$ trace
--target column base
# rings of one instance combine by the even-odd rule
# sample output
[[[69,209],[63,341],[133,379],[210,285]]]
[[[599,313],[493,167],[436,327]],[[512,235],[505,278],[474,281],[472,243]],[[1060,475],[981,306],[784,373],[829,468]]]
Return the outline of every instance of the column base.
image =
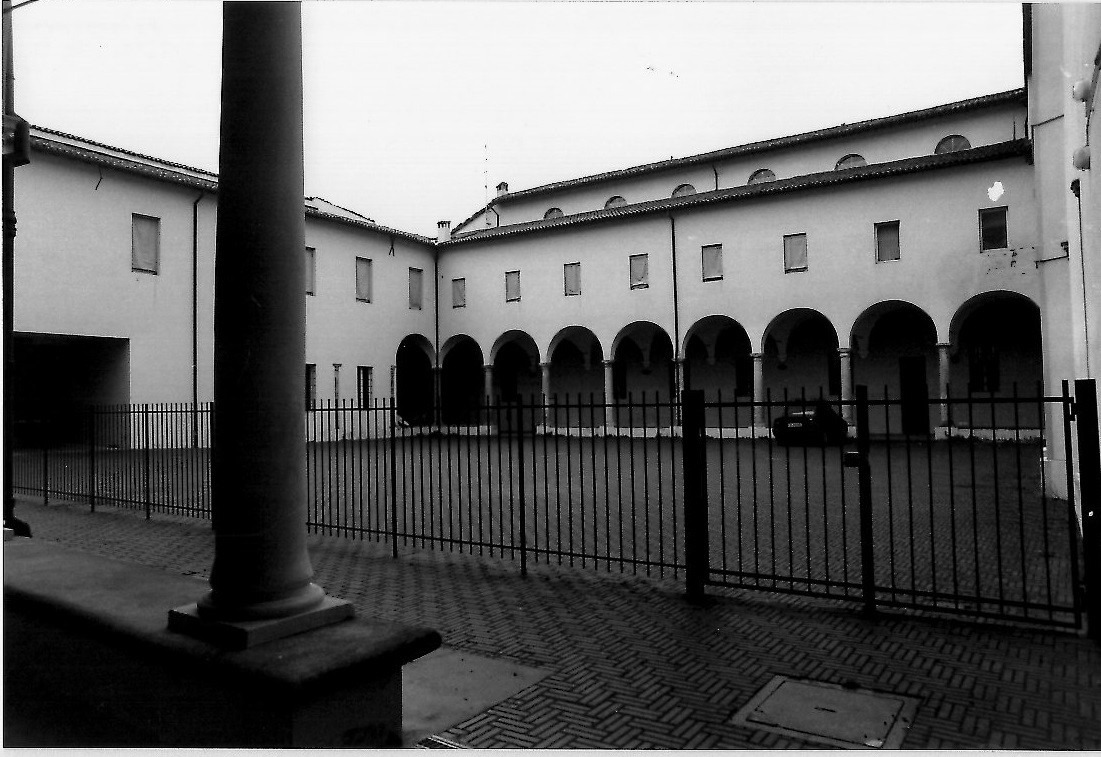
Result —
[[[354,616],[354,607],[349,601],[326,596],[319,605],[309,610],[282,618],[239,621],[230,621],[205,617],[200,614],[197,602],[170,610],[168,614],[168,630],[185,634],[230,649],[241,650],[345,620]]]

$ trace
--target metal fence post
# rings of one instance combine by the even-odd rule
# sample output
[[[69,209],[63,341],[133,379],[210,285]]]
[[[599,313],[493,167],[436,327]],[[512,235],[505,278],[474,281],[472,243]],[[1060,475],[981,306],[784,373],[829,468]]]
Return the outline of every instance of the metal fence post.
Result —
[[[88,486],[90,511],[95,513],[96,479],[96,417],[94,408],[90,408],[87,415],[89,426],[89,482]]]
[[[42,476],[43,502],[44,506],[49,504],[49,481],[48,450],[49,438],[51,431],[47,422],[43,420],[42,425],[42,453],[43,471]]]
[[[876,614],[875,585],[874,539],[872,520],[873,515],[869,453],[870,449],[868,388],[865,384],[855,387],[856,406],[857,444],[855,463],[858,473],[858,485],[860,526],[862,590],[865,614],[872,615]]]
[[[683,488],[685,545],[686,583],[686,596],[691,602],[704,600],[704,586],[709,576],[709,551],[707,477],[704,437],[704,395],[702,390],[685,390],[681,394]]]
[[[390,450],[389,462],[390,474],[390,498],[391,520],[390,535],[392,543],[392,557],[396,559],[398,555],[397,497],[397,426],[396,403],[392,397],[389,403]]]
[[[517,469],[517,484],[518,492],[520,555],[521,576],[526,577],[527,573],[527,560],[526,551],[527,541],[526,536],[525,487],[523,446],[524,438],[524,429],[523,416],[524,408],[523,397],[518,398],[516,414],[517,416],[515,432],[517,449],[517,458],[519,462]],[[531,405],[534,406],[534,398]]]
[[[1083,553],[1085,565],[1085,592],[1088,633],[1091,638],[1101,641],[1101,442],[1099,438],[1097,395],[1095,379],[1081,379],[1075,381],[1075,397],[1082,522]]]
[[[149,420],[149,404],[142,405],[143,423],[144,451],[144,495],[145,515],[147,519],[151,519],[151,446]]]

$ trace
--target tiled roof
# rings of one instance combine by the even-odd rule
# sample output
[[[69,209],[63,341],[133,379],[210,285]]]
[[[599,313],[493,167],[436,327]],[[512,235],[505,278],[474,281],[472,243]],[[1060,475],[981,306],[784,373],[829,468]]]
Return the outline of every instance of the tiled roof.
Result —
[[[1027,96],[1024,88],[1012,90],[954,102],[920,110],[826,128],[794,135],[749,143],[742,145],[690,156],[666,160],[543,185],[506,194],[490,202],[490,205],[614,179],[619,179],[686,166],[717,161],[733,157],[772,150],[860,133],[982,108],[1017,102],[1024,104]]]
[[[683,197],[662,199],[598,210],[550,219],[545,219],[465,233],[439,245],[444,247],[529,233],[553,230],[585,224],[735,201],[837,185],[885,178],[1015,157],[1031,158],[1031,144],[1026,138],[939,155],[923,156],[841,170],[835,170],[757,184],[700,193]]]
[[[72,135],[32,125],[31,140],[32,150],[85,162],[144,177],[205,191],[218,192],[217,174],[88,140]],[[308,206],[304,197],[304,216],[328,220],[426,244],[434,244],[435,240],[424,236],[380,225],[349,210],[347,215],[334,213]]]

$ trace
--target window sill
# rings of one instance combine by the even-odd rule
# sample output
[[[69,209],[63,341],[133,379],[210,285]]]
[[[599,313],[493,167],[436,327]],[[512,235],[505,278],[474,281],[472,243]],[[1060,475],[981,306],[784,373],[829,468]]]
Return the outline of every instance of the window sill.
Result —
[[[704,282],[722,281],[724,276],[716,276],[714,277],[705,277],[701,280]]]

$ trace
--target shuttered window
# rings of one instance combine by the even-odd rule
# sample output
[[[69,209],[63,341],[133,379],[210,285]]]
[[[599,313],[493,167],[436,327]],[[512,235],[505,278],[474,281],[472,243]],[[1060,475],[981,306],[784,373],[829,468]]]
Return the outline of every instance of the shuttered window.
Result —
[[[796,234],[784,236],[784,272],[795,272],[808,270],[807,238],[806,234]]]
[[[409,308],[418,310],[422,309],[423,303],[423,270],[415,268],[409,268]]]
[[[159,253],[160,219],[148,216],[132,214],[132,270],[137,271],[156,274],[159,270]]]
[[[723,278],[722,244],[702,246],[702,277],[703,281],[719,280]]]
[[[356,299],[365,302],[371,302],[372,296],[372,261],[368,259],[356,257]]]
[[[566,296],[581,295],[581,274],[580,263],[569,263],[564,265],[564,293]]]
[[[631,255],[629,259],[630,275],[630,289],[648,288],[648,254]]]

